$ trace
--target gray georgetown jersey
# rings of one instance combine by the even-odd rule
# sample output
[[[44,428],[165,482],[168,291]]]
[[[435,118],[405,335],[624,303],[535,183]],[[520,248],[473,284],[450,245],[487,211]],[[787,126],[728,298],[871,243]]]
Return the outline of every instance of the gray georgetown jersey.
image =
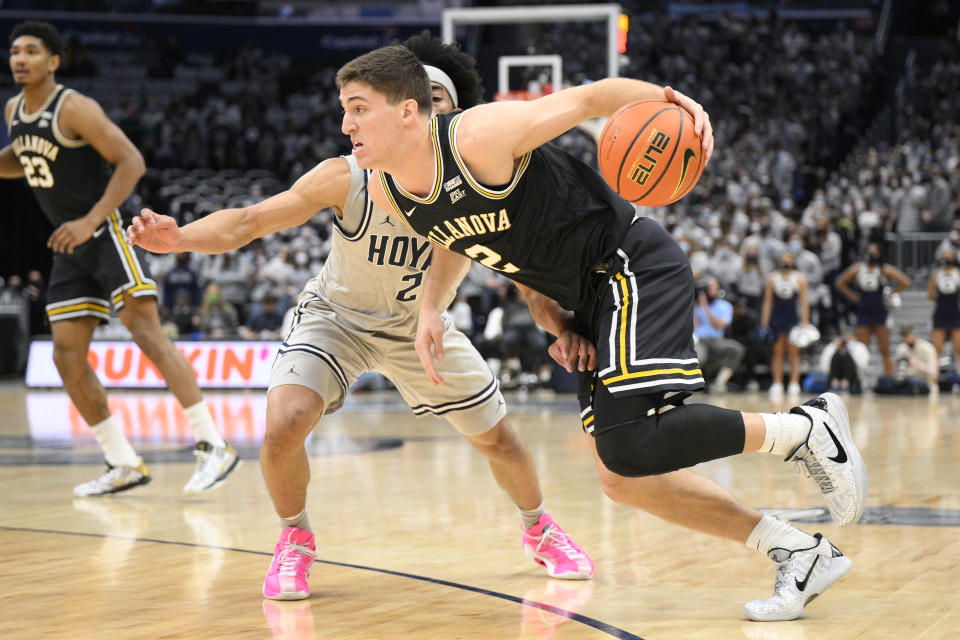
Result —
[[[427,239],[414,234],[395,217],[376,207],[369,198],[367,184],[369,173],[358,167],[353,156],[344,156],[351,170],[350,184],[340,220],[336,218],[330,254],[321,272],[306,285],[306,292],[315,294],[326,301],[336,313],[337,319],[362,331],[373,332],[387,332],[394,335],[415,335],[425,272],[430,262],[431,244]]]

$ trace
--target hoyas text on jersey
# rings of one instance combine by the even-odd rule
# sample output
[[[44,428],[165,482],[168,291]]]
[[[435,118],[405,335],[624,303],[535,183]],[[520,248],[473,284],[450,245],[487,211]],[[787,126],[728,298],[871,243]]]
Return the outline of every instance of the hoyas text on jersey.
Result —
[[[369,237],[368,260],[372,263],[382,267],[385,263],[392,266],[405,266],[422,271],[426,270],[430,263],[429,241],[416,237],[383,235],[371,234]]]

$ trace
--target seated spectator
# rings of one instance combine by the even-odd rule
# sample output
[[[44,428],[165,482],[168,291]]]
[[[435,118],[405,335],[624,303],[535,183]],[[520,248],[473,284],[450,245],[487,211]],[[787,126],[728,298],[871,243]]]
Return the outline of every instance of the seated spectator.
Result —
[[[935,347],[929,342],[917,337],[915,331],[910,327],[906,326],[901,328],[901,335],[902,341],[895,351],[894,358],[897,364],[897,382],[906,382],[921,381],[928,384],[931,392],[935,392],[938,388],[939,367]]]
[[[261,300],[258,311],[250,317],[245,325],[240,328],[240,336],[245,339],[275,340],[281,338],[281,329],[284,319],[284,313],[278,310],[278,296],[267,292]]]
[[[459,293],[451,306],[449,312],[454,322],[454,326],[472,340],[474,334],[473,315],[471,307],[462,293]]]
[[[499,371],[501,380],[508,384],[516,379],[523,381],[539,378],[541,382],[548,382],[551,371],[547,353],[548,342],[546,336],[533,320],[528,307],[512,284],[507,284],[502,287],[500,304],[490,312],[484,332],[484,340],[477,347],[496,374],[501,361],[504,365]]]
[[[236,337],[238,328],[237,312],[231,304],[225,300],[217,283],[211,282],[205,287],[203,302],[200,308],[198,321],[199,329],[208,338],[218,339]]]
[[[745,347],[737,341],[725,337],[725,333],[733,318],[733,305],[719,297],[720,290],[717,278],[709,277],[704,280],[703,288],[698,293],[694,317],[694,335],[696,342],[696,350],[705,378],[712,379],[710,390],[716,393],[726,393],[727,383],[745,355]]]
[[[846,332],[836,338],[825,347],[821,354],[819,370],[828,376],[829,390],[836,392],[860,393],[866,378],[865,373],[869,366],[870,355],[867,346],[856,340],[852,333]]]
[[[177,291],[171,306],[164,305],[160,310],[161,318],[166,334],[172,338],[194,334],[199,331],[199,317],[197,313],[197,307],[191,303],[189,291],[182,289]]]
[[[190,265],[191,257],[189,253],[178,253],[175,258],[176,266],[167,273],[163,280],[163,305],[171,310],[179,291],[183,290],[187,293],[189,304],[193,306],[199,306],[201,301],[200,275]]]

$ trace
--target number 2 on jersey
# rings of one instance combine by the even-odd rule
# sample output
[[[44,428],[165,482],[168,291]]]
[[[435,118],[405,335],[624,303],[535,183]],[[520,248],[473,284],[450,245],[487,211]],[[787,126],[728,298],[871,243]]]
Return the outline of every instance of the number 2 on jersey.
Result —
[[[25,176],[30,187],[35,188],[51,188],[54,184],[54,179],[50,171],[49,166],[45,158],[38,156],[30,156],[22,155],[18,157],[24,169]]]
[[[489,248],[479,244],[475,244],[464,250],[464,254],[471,258],[492,269],[506,273],[514,273],[520,270],[516,266],[509,262],[501,266],[502,256],[498,253]]]
[[[416,273],[404,275],[401,279],[406,282],[412,282],[411,285],[399,291],[396,296],[396,300],[403,302],[409,302],[414,300],[418,297],[416,293],[410,293],[422,284],[423,273],[421,272]]]

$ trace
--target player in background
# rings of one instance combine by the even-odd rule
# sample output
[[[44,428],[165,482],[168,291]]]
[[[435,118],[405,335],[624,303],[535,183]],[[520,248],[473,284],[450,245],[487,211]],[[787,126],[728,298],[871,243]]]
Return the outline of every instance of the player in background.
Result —
[[[604,488],[612,499],[643,507],[673,522],[740,541],[766,554],[778,564],[773,598],[748,602],[743,613],[754,620],[787,620],[800,616],[806,604],[850,570],[851,562],[821,534],[811,535],[744,505],[716,484],[687,470],[697,463],[750,451],[767,451],[806,468],[817,483],[838,526],[858,522],[865,504],[867,471],[853,440],[842,399],[829,393],[784,413],[762,414],[735,411],[703,404],[685,404],[683,399],[704,386],[692,341],[694,286],[690,264],[676,242],[654,221],[636,215],[633,206],[618,197],[593,168],[546,143],[588,118],[605,117],[635,99],[675,101],[692,113],[707,163],[713,147],[712,130],[702,106],[676,91],[631,79],[613,78],[563,90],[531,102],[515,101],[479,105],[460,114],[430,116],[425,73],[417,60],[401,47],[389,46],[365,54],[341,67],[336,79],[345,113],[341,130],[351,138],[358,166],[375,169],[368,188],[374,202],[437,244],[425,281],[416,344],[421,361],[435,383],[445,382],[436,365],[445,362],[444,325],[439,312],[470,257],[573,311],[576,330],[597,345],[597,371],[580,372],[581,419],[594,444]],[[556,325],[532,306],[535,319],[553,335],[570,325]]]
[[[174,219],[145,210],[128,229],[128,240],[154,252],[189,251],[216,253],[234,250],[268,234],[303,224],[322,208],[333,207],[336,213],[331,253],[319,275],[309,282],[297,300],[292,329],[283,341],[272,370],[268,394],[266,431],[260,457],[262,472],[283,529],[263,586],[264,596],[274,599],[300,599],[310,596],[309,577],[316,546],[306,510],[306,494],[310,470],[303,442],[322,416],[341,408],[347,391],[364,372],[377,371],[392,380],[415,414],[444,416],[488,461],[495,479],[517,505],[522,523],[523,551],[556,578],[583,579],[593,576],[593,563],[544,510],[543,500],[533,461],[525,445],[505,419],[506,408],[497,381],[467,337],[444,316],[444,337],[449,345],[448,357],[441,367],[450,384],[436,388],[421,367],[414,346],[424,273],[433,255],[430,243],[405,229],[395,218],[373,205],[366,192],[369,175],[349,156],[326,160],[298,180],[289,190],[246,208],[220,210],[178,229]],[[439,114],[476,104],[482,97],[481,81],[471,57],[425,33],[404,43],[426,67],[430,79],[431,103]],[[590,347],[569,331],[558,335],[565,354],[588,366]]]
[[[121,208],[146,168],[138,150],[94,100],[56,83],[55,76],[64,44],[57,30],[47,22],[27,21],[15,26],[10,35],[10,68],[21,92],[7,101],[4,114],[12,143],[0,151],[0,178],[26,178],[43,211],[55,229],[47,243],[54,253],[46,306],[53,336],[54,362],[70,398],[95,435],[105,455],[108,469],[96,479],[75,487],[75,496],[99,496],[123,491],[150,482],[151,476],[142,458],[138,456],[108,408],[105,389],[86,360],[95,327],[109,320],[111,304],[138,346],[159,371],[188,416],[196,441],[196,467],[183,492],[190,494],[207,491],[222,484],[239,463],[239,457],[216,429],[188,360],[162,332],[157,309],[157,287],[141,259],[143,251],[124,244]]]

